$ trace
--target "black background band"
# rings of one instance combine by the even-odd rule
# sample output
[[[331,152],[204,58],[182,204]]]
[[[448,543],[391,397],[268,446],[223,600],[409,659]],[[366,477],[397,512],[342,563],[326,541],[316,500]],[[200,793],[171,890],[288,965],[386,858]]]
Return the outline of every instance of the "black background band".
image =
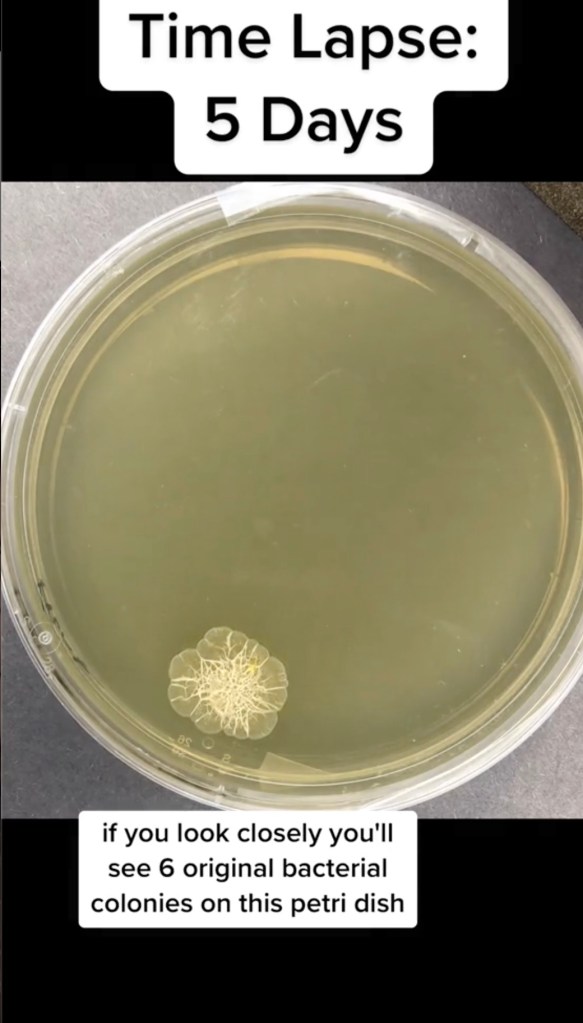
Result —
[[[110,93],[100,86],[98,72],[98,0],[67,0],[39,4],[16,0],[3,0],[3,180],[181,180],[173,162],[173,100],[161,93]],[[534,4],[528,0],[510,0],[510,79],[506,88],[496,93],[443,94],[435,102],[435,162],[428,178],[436,180],[574,180],[582,177],[582,161],[578,154],[581,118],[580,42],[583,34],[583,12],[580,4]],[[352,178],[348,157],[342,175]]]
[[[77,822],[61,820],[8,820],[3,823],[4,904],[3,909],[5,1006],[20,1010],[19,1019],[32,1019],[34,1013],[57,1007],[73,987],[84,995],[87,1010],[118,983],[148,1004],[148,985],[164,988],[169,1001],[191,992],[193,1014],[197,1013],[198,993],[223,971],[226,990],[217,989],[216,998],[228,996],[231,973],[245,963],[268,977],[280,977],[283,985],[290,984],[290,973],[299,983],[302,970],[319,972],[318,957],[327,949],[348,983],[356,955],[386,955],[384,974],[376,979],[382,991],[390,979],[403,984],[402,967],[416,971],[421,988],[430,970],[442,974],[443,998],[450,999],[468,978],[468,963],[477,983],[491,989],[503,983],[519,982],[517,961],[534,945],[545,961],[528,963],[532,983],[538,968],[547,974],[552,957],[565,955],[569,927],[577,924],[582,908],[580,874],[583,821],[550,821],[426,820],[419,820],[419,924],[414,930],[304,930],[267,931],[213,930],[83,930],[77,924]],[[254,1005],[253,985],[260,982],[256,971],[229,1004],[236,1008],[245,991],[246,1005]],[[331,987],[340,979],[329,977]]]

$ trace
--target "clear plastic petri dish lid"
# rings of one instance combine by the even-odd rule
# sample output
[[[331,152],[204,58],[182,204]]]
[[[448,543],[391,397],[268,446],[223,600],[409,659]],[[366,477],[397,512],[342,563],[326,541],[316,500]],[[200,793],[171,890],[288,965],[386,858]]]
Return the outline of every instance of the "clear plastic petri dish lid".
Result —
[[[457,215],[394,189],[357,184],[240,184],[161,216],[113,247],[71,286],[38,329],[12,381],[3,409],[2,582],[8,609],[25,648],[53,693],[96,740],[132,767],[178,793],[224,808],[403,808],[442,793],[479,774],[511,751],[545,721],[581,675],[582,329],[546,281],[505,245]],[[200,671],[200,648],[213,635],[255,637],[277,692],[266,712],[244,727],[206,707],[180,673]],[[206,687],[226,681],[212,657]],[[201,547],[191,546],[186,507]],[[253,658],[245,664],[247,685],[257,669]],[[147,562],[147,586],[135,583]],[[165,524],[161,543],[151,522]],[[125,597],[139,587],[136,607]]]

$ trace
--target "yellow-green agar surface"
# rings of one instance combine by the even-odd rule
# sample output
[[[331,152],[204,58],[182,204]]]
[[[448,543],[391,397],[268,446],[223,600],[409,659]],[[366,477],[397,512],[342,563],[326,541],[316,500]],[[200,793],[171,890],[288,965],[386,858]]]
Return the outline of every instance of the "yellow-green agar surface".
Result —
[[[580,516],[579,439],[553,337],[532,319],[517,293],[476,270],[476,257],[381,227],[313,215],[304,223],[291,217],[237,228],[225,254],[219,242],[202,256],[187,254],[159,276],[154,271],[86,338],[82,354],[71,362],[45,419],[36,495],[38,574],[61,629],[93,681],[79,684],[110,699],[112,717],[134,722],[167,757],[175,749],[253,772],[272,762],[297,764],[326,776],[391,766],[445,747],[491,719],[527,681],[541,651],[558,633],[577,554]]]

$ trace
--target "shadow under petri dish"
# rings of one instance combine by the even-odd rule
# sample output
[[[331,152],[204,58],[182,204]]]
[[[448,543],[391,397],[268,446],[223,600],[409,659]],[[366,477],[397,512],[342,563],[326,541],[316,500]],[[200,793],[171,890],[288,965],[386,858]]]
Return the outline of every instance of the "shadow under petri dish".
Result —
[[[227,625],[263,645],[285,668],[288,695],[265,734],[230,735],[213,725],[213,757],[254,771],[275,758],[328,774],[366,770],[447,746],[493,717],[516,694],[558,628],[576,556],[573,523],[580,520],[579,439],[562,378],[566,372],[550,332],[537,323],[516,290],[491,274],[476,256],[394,226],[313,213],[305,216],[278,215],[236,226],[205,248],[195,240],[175,256],[164,253],[122,293],[78,345],[62,373],[44,420],[35,505],[39,565],[62,629],[96,682],[128,717],[165,743],[187,742],[190,749],[210,748],[195,720],[177,714],[168,697],[169,666],[179,653],[194,650],[209,630]]]

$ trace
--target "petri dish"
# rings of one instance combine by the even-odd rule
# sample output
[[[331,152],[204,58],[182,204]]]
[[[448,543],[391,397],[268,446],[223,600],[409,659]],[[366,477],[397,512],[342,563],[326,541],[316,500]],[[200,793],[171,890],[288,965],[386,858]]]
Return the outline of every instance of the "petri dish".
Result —
[[[443,792],[482,772],[519,744],[552,712],[582,672],[582,329],[550,287],[520,258],[482,230],[447,211],[393,189],[352,184],[237,185],[160,217],[110,250],[69,289],[36,333],[14,378],[3,408],[3,585],[6,601],[22,641],[52,691],[94,738],[135,769],[182,794],[225,808],[406,807]]]

